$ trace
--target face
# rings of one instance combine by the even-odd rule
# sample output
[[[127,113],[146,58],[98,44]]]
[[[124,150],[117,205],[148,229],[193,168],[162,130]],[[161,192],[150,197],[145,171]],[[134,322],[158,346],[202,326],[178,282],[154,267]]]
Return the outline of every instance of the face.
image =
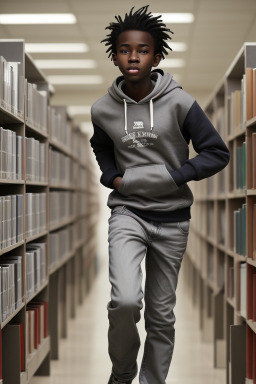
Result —
[[[154,40],[150,33],[144,31],[134,30],[129,30],[121,33],[118,38],[116,48],[118,53],[111,55],[115,66],[118,66],[126,81],[129,82],[137,82],[150,77],[152,67],[156,67],[159,63],[161,59],[161,54],[154,54]]]

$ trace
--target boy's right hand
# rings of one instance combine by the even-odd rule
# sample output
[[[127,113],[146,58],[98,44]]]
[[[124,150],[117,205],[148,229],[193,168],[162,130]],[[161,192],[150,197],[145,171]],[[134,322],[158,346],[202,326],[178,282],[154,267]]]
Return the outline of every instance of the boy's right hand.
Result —
[[[123,178],[119,176],[115,178],[113,182],[113,187],[117,190],[119,187],[121,183],[122,179]]]

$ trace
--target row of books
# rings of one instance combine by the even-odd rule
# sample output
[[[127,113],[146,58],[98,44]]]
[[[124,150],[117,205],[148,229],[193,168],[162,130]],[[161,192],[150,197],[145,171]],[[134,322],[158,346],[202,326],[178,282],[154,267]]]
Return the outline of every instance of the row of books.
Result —
[[[240,263],[239,267],[240,271],[239,270],[240,274],[240,304],[239,302],[240,311],[241,315],[245,318],[247,317],[247,264],[245,261],[244,263]]]
[[[82,135],[77,129],[72,135],[72,151],[76,156],[82,164],[86,164],[87,158],[86,143],[86,139],[83,133]]]
[[[23,240],[23,197],[22,193],[17,195],[0,196],[0,249],[6,248]]]
[[[226,227],[227,229],[226,220],[226,213],[225,206],[219,206],[218,213],[218,238],[219,244],[224,245],[225,245],[226,241]]]
[[[40,234],[46,230],[46,193],[26,193],[26,238],[28,239],[39,234]]]
[[[51,191],[50,194],[50,226],[53,226],[63,221],[70,220],[73,216],[74,218],[75,210],[75,201],[76,197],[75,193],[66,191]]]
[[[67,156],[62,153],[50,148],[50,184],[53,185],[63,186],[65,187],[72,186],[74,176],[72,170],[73,172],[73,161],[71,157]]]
[[[252,206],[252,223],[251,227],[252,233],[251,240],[252,238],[252,254],[247,256],[251,257],[254,260],[256,260],[256,206],[255,202]]]
[[[247,324],[246,329],[246,375],[247,383],[255,384],[256,382],[256,334]]]
[[[14,131],[0,127],[0,178],[5,179],[22,180],[22,136],[17,135]]]
[[[245,189],[246,189],[246,143],[244,142],[241,146],[237,146],[236,149],[235,153],[234,170],[233,175],[234,173],[234,189],[238,190]]]
[[[256,116],[256,68],[246,68],[246,71],[242,79],[240,88],[231,93],[231,96],[229,100],[228,114],[229,120],[228,127],[230,135],[234,134],[239,133],[244,126],[245,122]]]
[[[0,56],[0,100],[1,106],[10,112],[22,118],[24,115],[24,101],[23,97],[24,93],[24,77],[22,71],[22,66],[20,62],[12,62],[8,61],[2,56]]]
[[[85,218],[80,218],[75,224],[75,234],[74,239],[75,243],[79,242],[84,239],[87,234],[88,219],[84,217]]]
[[[31,137],[25,137],[26,147],[26,181],[31,181],[46,182],[46,144],[39,141]]]
[[[29,300],[40,288],[46,281],[46,243],[30,243],[26,245],[26,299]]]
[[[48,302],[40,300],[33,300],[26,306],[26,356],[28,360],[33,355],[34,351],[38,349],[40,345],[47,336],[48,334]]]
[[[46,90],[42,90],[38,89],[41,85],[34,84],[27,82],[27,94],[26,123],[35,128],[46,133],[47,129],[48,103],[48,94]]]
[[[65,108],[57,107],[50,107],[49,120],[49,124],[50,138],[55,141],[59,142],[62,145],[68,148],[71,148],[71,125],[69,121],[67,121],[66,109]]]
[[[84,170],[84,168],[80,166],[79,168],[78,183],[78,187],[82,189],[86,189],[87,187],[87,172],[85,168]]]
[[[248,160],[250,161],[252,165],[251,169],[252,173],[250,176],[252,178],[252,182],[251,184],[253,189],[256,189],[256,132],[253,132],[252,135],[252,158]]]
[[[1,308],[1,322],[5,321],[22,303],[22,256],[14,256],[11,255],[7,256],[2,256],[0,260],[0,284],[1,290],[0,294]]]
[[[243,204],[241,208],[237,210],[234,211],[234,251],[238,254],[244,256],[246,256],[246,204]]]
[[[213,282],[214,280],[214,249],[212,245],[208,244],[207,247],[207,275],[209,280]]]
[[[63,229],[55,232],[51,232],[49,236],[49,263],[50,269],[55,267],[55,266],[59,265],[60,262],[65,259],[70,252],[74,249],[74,243],[75,239],[74,232],[74,227],[73,225],[69,225]]]
[[[234,266],[232,265],[228,267],[228,276],[227,293],[227,297],[231,299],[234,299],[235,295],[235,282],[234,275],[235,277],[234,270]]]

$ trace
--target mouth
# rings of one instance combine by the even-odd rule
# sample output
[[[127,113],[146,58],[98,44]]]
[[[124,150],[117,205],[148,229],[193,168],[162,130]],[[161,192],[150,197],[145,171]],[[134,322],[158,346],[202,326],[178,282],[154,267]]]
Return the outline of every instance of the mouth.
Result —
[[[127,69],[129,73],[135,74],[139,72],[139,68],[137,67],[130,67]]]

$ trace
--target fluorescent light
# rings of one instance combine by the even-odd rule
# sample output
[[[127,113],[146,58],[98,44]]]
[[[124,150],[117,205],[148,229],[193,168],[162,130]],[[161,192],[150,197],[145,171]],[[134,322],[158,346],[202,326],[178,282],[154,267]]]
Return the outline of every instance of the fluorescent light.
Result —
[[[88,51],[88,46],[84,43],[26,43],[25,45],[25,49],[27,52],[36,53],[55,53],[68,52],[70,53],[79,52],[79,53]]]
[[[168,42],[168,44],[173,51],[175,52],[179,52],[186,51],[187,49],[187,44],[182,42]]]
[[[101,76],[97,75],[73,75],[67,76],[55,75],[57,76],[51,75],[53,76],[48,76],[48,81],[53,84],[60,85],[75,85],[94,84],[100,84],[103,82],[103,78]]]
[[[68,113],[71,115],[82,115],[86,114],[87,115],[91,113],[91,106],[85,105],[84,106],[78,105],[80,106],[68,106]]]
[[[191,13],[153,13],[153,16],[157,16],[161,15],[161,18],[164,23],[192,23],[194,20],[194,15]]]
[[[67,13],[59,14],[43,13],[35,14],[31,13],[27,14],[19,13],[21,14],[0,14],[0,24],[74,24],[77,22],[76,18],[73,14]]]
[[[185,65],[185,60],[176,58],[178,59],[172,58],[174,59],[167,59],[161,60],[160,64],[158,65],[161,66],[163,68],[174,68],[184,67]]]
[[[89,60],[83,59],[85,60],[35,60],[35,63],[39,68],[44,69],[66,69],[70,68],[74,69],[85,68],[94,68],[97,66],[95,61],[87,59]]]

